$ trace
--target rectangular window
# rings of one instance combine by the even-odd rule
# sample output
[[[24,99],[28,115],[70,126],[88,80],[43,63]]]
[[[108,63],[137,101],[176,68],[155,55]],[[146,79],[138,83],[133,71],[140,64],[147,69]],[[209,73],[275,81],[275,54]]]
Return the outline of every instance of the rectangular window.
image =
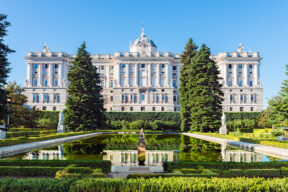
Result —
[[[113,85],[113,80],[111,80],[110,82],[110,86],[112,89]]]
[[[255,96],[251,95],[251,103],[253,103],[254,97]]]
[[[43,94],[43,103],[49,103],[50,101],[50,99],[49,94]]]
[[[250,88],[252,85],[253,87],[253,81],[249,81]]]
[[[161,64],[161,68],[165,68],[165,64]]]
[[[233,107],[230,107],[230,111],[233,111]]]
[[[164,107],[161,107],[161,111],[164,111]]]
[[[242,107],[240,107],[240,111],[243,112],[244,108]]]
[[[173,87],[176,88],[177,88],[177,80],[173,80]]]
[[[229,80],[228,85],[230,88],[232,85],[232,80]]]
[[[145,95],[141,95],[140,99],[142,100],[140,101],[144,101],[145,99]]]
[[[239,81],[239,86],[242,87],[242,80]]]
[[[54,105],[53,110],[54,111],[56,111],[56,107]]]
[[[145,111],[145,107],[141,107],[141,111]]]
[[[240,70],[241,69],[243,68],[243,65],[242,64],[238,65]]]
[[[233,100],[233,95],[230,95],[230,102],[234,101]]]
[[[251,112],[255,110],[254,109],[252,106],[250,109]]]
[[[162,94],[161,99],[163,101],[165,101],[165,96],[166,95]]]
[[[229,69],[232,69],[232,65],[230,63],[228,66]]]
[[[58,86],[58,80],[55,80],[54,82],[54,86]]]
[[[104,70],[104,66],[101,66],[101,70]]]
[[[123,93],[121,96],[121,101],[125,101],[125,95]]]
[[[240,95],[240,103],[242,104],[244,99],[243,95]]]
[[[173,70],[177,70],[177,66],[173,66]]]
[[[47,109],[45,105],[44,107],[43,105],[42,110],[46,110]]]
[[[253,67],[252,63],[251,65],[250,63],[249,68],[252,69]]]
[[[133,111],[133,107],[130,107],[130,111]]]
[[[177,96],[175,94],[173,97],[173,101],[176,102],[177,100]]]
[[[125,68],[125,64],[121,64],[121,67],[122,69]]]
[[[38,64],[34,64],[34,68],[38,68]]]
[[[124,111],[125,110],[123,106],[121,107],[121,111]]]
[[[155,107],[152,107],[152,111],[155,111]]]
[[[48,82],[45,78],[44,82],[44,86],[48,86]]]
[[[134,97],[134,102],[137,102],[137,94],[135,94]]]
[[[37,86],[37,79],[35,79],[34,82],[34,86]]]
[[[33,103],[39,103],[39,94],[33,94]]]
[[[58,64],[54,64],[54,68],[58,68]]]
[[[113,101],[113,96],[110,96],[110,101]]]
[[[145,64],[141,64],[141,68],[145,68]]]
[[[44,64],[44,68],[48,69],[46,68],[48,68],[48,64]]]

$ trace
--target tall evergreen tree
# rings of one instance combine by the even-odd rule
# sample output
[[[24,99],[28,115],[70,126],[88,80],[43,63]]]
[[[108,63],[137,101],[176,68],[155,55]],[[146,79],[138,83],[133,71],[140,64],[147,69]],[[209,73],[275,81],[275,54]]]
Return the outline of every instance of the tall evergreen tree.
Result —
[[[10,23],[6,20],[7,18],[7,16],[3,14],[0,13],[0,119],[3,119],[7,113],[6,105],[7,103],[7,96],[8,92],[6,91],[4,87],[7,83],[8,74],[10,71],[9,64],[7,57],[9,53],[13,53],[15,51],[11,49],[8,47],[9,46],[4,44],[4,37],[7,36],[7,30],[6,28],[10,26]]]
[[[279,126],[288,126],[288,79],[286,79],[282,84],[282,86],[278,96],[275,97],[269,101],[269,108],[270,106],[272,110],[272,114],[271,114],[273,121],[274,119],[273,124],[275,124]],[[286,65],[286,74],[288,78],[288,65]]]
[[[180,103],[181,107],[180,111],[181,115],[181,130],[185,131],[189,131],[190,129],[190,122],[191,124],[190,115],[190,105],[189,98],[188,89],[187,85],[190,79],[190,68],[191,62],[196,55],[197,53],[197,47],[193,42],[192,38],[190,38],[186,44],[184,52],[181,54],[180,61],[182,65],[180,72],[180,86],[179,90],[180,96]]]
[[[198,131],[202,132],[215,131],[219,130],[221,123],[222,109],[223,93],[221,89],[222,85],[218,82],[222,79],[219,76],[219,72],[215,62],[210,57],[210,49],[206,45],[202,45],[201,48],[194,59],[192,61],[190,67],[190,78],[189,82],[187,86],[187,94],[189,95],[190,113],[190,117],[191,121],[190,128],[191,131]]]
[[[104,116],[103,98],[101,94],[102,88],[100,85],[100,75],[96,72],[96,67],[92,65],[90,54],[85,50],[85,41],[78,50],[78,52],[74,60],[71,69],[67,74],[69,85],[67,90],[68,96],[66,103],[66,109],[64,117],[64,123],[67,129],[75,131],[94,130],[98,128],[102,127],[105,121]]]

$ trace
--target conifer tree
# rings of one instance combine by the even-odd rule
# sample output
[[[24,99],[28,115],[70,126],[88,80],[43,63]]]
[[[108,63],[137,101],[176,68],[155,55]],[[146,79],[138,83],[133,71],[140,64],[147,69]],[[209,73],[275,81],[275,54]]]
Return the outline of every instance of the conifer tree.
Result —
[[[191,119],[190,130],[193,131],[207,132],[211,131],[213,132],[218,130],[221,126],[222,106],[221,106],[223,99],[223,93],[221,89],[222,85],[218,82],[222,79],[219,76],[219,72],[215,63],[210,57],[210,49],[206,45],[202,45],[196,56],[192,61],[190,68],[190,79],[187,87],[189,97],[190,109],[190,121]]]
[[[7,57],[9,53],[13,53],[14,51],[4,44],[4,37],[7,36],[7,30],[6,28],[10,26],[10,23],[6,20],[7,16],[3,14],[0,13],[0,119],[3,119],[7,113],[6,105],[7,103],[7,96],[8,92],[6,91],[4,87],[7,83],[8,74],[10,71],[9,64]]]
[[[180,108],[181,118],[181,130],[184,131],[189,131],[190,127],[190,121],[191,123],[190,116],[190,106],[188,90],[187,83],[189,82],[190,76],[190,67],[192,59],[196,56],[197,52],[197,47],[193,42],[192,38],[190,38],[186,44],[184,52],[181,54],[180,61],[182,65],[180,72],[180,89],[179,87],[180,100],[181,110]]]
[[[68,96],[66,103],[66,108],[64,116],[64,124],[68,130],[79,131],[90,130],[94,130],[98,128],[102,127],[105,121],[104,116],[103,98],[101,94],[102,88],[100,84],[100,75],[96,72],[96,67],[92,65],[90,54],[85,50],[85,41],[78,50],[78,52],[72,63],[73,63],[71,69],[67,74],[69,85],[67,90]]]

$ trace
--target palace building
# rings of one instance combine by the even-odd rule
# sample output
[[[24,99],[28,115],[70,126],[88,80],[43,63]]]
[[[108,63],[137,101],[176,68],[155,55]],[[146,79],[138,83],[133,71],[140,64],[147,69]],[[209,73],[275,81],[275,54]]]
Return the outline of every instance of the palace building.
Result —
[[[179,81],[181,64],[180,61],[180,55],[169,52],[158,52],[156,44],[146,36],[143,28],[141,35],[131,44],[130,42],[129,52],[116,52],[113,54],[91,54],[92,62],[97,68],[97,72],[100,73],[104,99],[104,107],[109,111],[180,111],[179,96]],[[241,44],[235,52],[224,52],[212,56],[218,66],[221,73],[224,94],[223,111],[262,111],[263,107],[263,90],[260,78],[260,64],[261,58],[258,52],[245,52]],[[75,55],[62,52],[51,52],[46,44],[42,52],[28,52],[26,57],[27,69],[27,77],[25,89],[25,94],[28,99],[27,106],[31,108],[35,107],[42,110],[61,110],[65,107],[65,103],[67,95],[66,90],[69,83],[67,80],[67,74],[72,64],[73,59]]]

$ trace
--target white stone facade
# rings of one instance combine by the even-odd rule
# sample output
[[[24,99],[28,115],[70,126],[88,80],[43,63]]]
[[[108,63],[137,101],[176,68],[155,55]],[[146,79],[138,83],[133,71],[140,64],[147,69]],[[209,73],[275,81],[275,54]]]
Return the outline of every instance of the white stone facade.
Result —
[[[130,46],[130,52],[115,52],[113,55],[109,54],[104,55],[100,54],[91,55],[93,65],[95,65],[101,77],[101,84],[103,88],[103,93],[105,101],[103,106],[109,111],[180,111],[179,96],[179,81],[181,64],[180,61],[180,55],[167,52],[158,52],[156,44],[145,35],[144,29],[139,37]],[[42,110],[61,110],[65,107],[67,82],[67,73],[72,64],[73,59],[75,55],[69,54],[62,52],[50,52],[46,44],[42,52],[29,52],[25,58],[27,65],[27,77],[25,89],[25,94],[28,98],[27,106],[31,107],[35,107]],[[220,53],[212,57],[218,64],[224,84],[225,99],[223,103],[224,111],[261,111],[263,107],[262,96],[262,90],[259,74],[260,58],[258,53],[244,52],[242,48],[236,52],[228,53]],[[230,102],[230,95],[233,95],[233,100]],[[229,79],[233,80],[231,85]],[[233,65],[233,70],[229,68]],[[253,84],[249,84],[251,80]]]

